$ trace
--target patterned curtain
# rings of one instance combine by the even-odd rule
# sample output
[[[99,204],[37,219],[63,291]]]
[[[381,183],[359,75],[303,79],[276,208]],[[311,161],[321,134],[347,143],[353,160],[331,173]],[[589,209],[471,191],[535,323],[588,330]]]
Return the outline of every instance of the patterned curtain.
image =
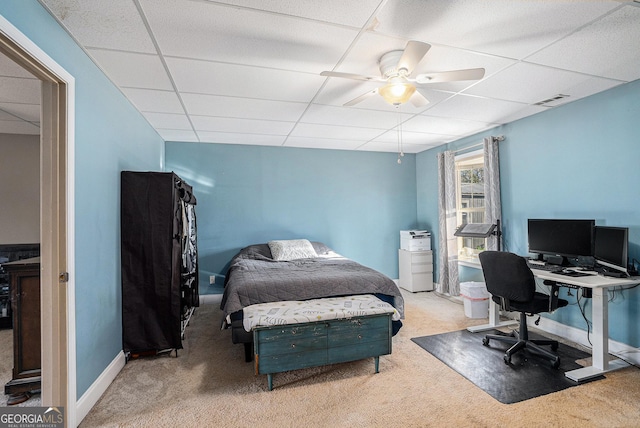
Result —
[[[500,178],[499,156],[498,141],[495,137],[488,137],[483,139],[484,155],[484,165],[485,175],[484,186],[485,208],[485,222],[495,224],[497,220],[501,220]],[[487,250],[498,250],[498,237],[491,236],[487,241]]]
[[[457,227],[456,198],[455,171],[455,158],[454,153],[450,151],[438,154],[438,161],[439,189],[438,193],[439,203],[439,280],[437,286],[436,291],[454,296],[459,295],[458,258],[457,239],[453,234]]]

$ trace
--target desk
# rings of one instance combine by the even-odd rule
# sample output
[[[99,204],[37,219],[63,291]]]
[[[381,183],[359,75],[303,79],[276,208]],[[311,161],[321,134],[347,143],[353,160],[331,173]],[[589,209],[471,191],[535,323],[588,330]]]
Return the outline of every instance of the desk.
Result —
[[[594,274],[586,276],[574,277],[557,274],[548,271],[532,268],[532,272],[536,278],[555,282],[559,285],[566,284],[592,290],[592,308],[591,319],[593,327],[592,346],[592,365],[564,373],[569,379],[579,382],[601,375],[607,372],[627,367],[627,363],[621,360],[608,361],[608,343],[609,339],[608,322],[608,303],[607,288],[619,286],[632,286],[640,283],[640,277],[626,278],[612,278]],[[500,327],[516,323],[516,321],[499,321],[499,305],[490,300],[490,315],[488,324],[468,328],[471,333]]]
[[[629,366],[623,360],[608,361],[608,343],[609,339],[608,320],[608,301],[607,288],[619,286],[632,286],[640,283],[640,278],[615,278],[593,275],[574,277],[556,274],[550,272],[532,268],[533,275],[538,279],[553,281],[559,285],[567,284],[583,288],[588,288],[592,290],[592,308],[591,319],[593,327],[592,346],[592,365],[564,373],[568,378],[578,382],[590,379],[611,371]]]

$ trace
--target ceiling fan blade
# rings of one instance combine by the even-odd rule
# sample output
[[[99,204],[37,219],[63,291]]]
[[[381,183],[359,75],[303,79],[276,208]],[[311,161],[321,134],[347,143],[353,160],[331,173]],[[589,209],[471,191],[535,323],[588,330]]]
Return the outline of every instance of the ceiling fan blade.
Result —
[[[457,70],[442,72],[420,74],[415,78],[415,82],[420,84],[427,83],[434,83],[458,81],[473,80],[478,80],[483,78],[485,73],[485,68],[476,68],[474,69],[469,69]]]
[[[329,71],[324,71],[320,73],[321,76],[330,77],[348,78],[349,79],[367,81],[380,81],[381,79],[377,77],[373,77],[360,75],[352,73],[348,73]]]
[[[375,89],[367,92],[344,104],[342,105],[345,106],[352,106],[359,103],[372,96],[377,94],[378,92],[378,88]]]
[[[425,43],[417,41],[410,40],[407,44],[401,57],[396,67],[399,70],[403,69],[407,70],[407,76],[411,75],[412,72],[417,65],[427,53],[431,46],[430,44]]]
[[[426,106],[429,102],[429,101],[423,94],[418,91],[420,90],[416,90],[413,94],[410,99],[411,103],[416,107],[422,107]]]

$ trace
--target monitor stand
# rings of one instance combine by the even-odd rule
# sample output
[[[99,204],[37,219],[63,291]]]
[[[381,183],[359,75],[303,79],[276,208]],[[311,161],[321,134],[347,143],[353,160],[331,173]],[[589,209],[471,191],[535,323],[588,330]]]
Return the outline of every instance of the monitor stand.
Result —
[[[544,261],[548,264],[554,265],[558,265],[560,267],[569,266],[571,265],[566,257],[562,256],[559,256],[548,255],[544,256]]]

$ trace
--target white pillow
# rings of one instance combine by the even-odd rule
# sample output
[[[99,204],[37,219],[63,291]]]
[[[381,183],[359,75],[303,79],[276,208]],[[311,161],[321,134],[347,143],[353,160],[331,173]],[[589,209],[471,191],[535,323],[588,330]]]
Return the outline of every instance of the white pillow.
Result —
[[[271,251],[273,260],[280,261],[288,261],[298,259],[319,257],[309,240],[303,239],[297,239],[295,240],[277,240],[269,241],[268,245]]]

